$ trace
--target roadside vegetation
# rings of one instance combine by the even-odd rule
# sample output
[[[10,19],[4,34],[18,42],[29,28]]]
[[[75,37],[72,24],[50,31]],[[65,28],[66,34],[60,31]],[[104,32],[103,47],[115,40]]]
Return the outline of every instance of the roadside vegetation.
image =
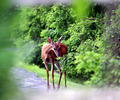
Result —
[[[51,38],[54,42],[57,41],[60,36],[64,36],[63,37],[62,43],[66,44],[68,48],[68,52],[67,59],[62,59],[63,65],[67,72],[68,81],[71,80],[72,80],[78,84],[83,84],[87,86],[98,87],[104,86],[111,87],[115,87],[120,85],[120,29],[120,9],[119,5],[114,5],[116,8],[109,11],[110,6],[95,4],[90,4],[87,8],[83,18],[83,16],[77,12],[75,14],[75,8],[70,5],[59,4],[47,5],[43,5],[31,7],[16,7],[15,9],[17,14],[16,19],[17,23],[13,23],[12,27],[12,36],[14,39],[14,43],[18,49],[17,54],[19,54],[20,60],[32,65],[22,66],[25,68],[36,73],[39,76],[46,77],[46,73],[45,71],[43,62],[41,58],[41,49],[43,44],[47,43],[47,37]],[[58,75],[55,74],[55,83],[58,79]],[[68,86],[72,87],[72,83],[68,82]],[[33,64],[40,67],[33,67]],[[62,85],[64,82],[62,78]]]

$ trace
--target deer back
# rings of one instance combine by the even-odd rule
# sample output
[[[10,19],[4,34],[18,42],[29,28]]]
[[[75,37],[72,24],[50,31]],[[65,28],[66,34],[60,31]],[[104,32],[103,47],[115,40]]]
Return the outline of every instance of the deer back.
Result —
[[[45,61],[49,63],[51,63],[53,60],[54,62],[57,57],[52,48],[52,45],[48,43],[44,45],[43,45],[41,53],[41,58],[42,56],[43,61]],[[60,57],[61,57],[66,54],[67,54],[67,46],[61,43],[60,42],[60,47],[59,51],[60,53]]]
[[[60,54],[60,58],[61,57],[66,54],[67,54],[67,50],[68,50],[66,45],[65,45],[61,43],[60,44],[60,52],[59,50]]]

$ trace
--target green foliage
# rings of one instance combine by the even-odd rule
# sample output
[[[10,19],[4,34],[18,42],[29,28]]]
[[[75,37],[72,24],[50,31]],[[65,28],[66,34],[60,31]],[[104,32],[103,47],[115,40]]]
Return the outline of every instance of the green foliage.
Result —
[[[106,66],[105,67],[104,80],[104,82],[106,85],[111,87],[120,86],[120,67],[119,69],[120,65],[120,60],[114,59],[116,58],[112,58],[108,60],[107,58],[107,61],[105,63]]]
[[[30,41],[30,42],[24,44],[26,45],[23,45],[20,49],[19,54],[20,56],[18,57],[22,58],[20,59],[26,62],[31,62],[35,56],[35,52],[37,51],[37,43],[36,45],[34,41]]]
[[[97,37],[101,35],[102,33],[102,27],[100,24],[100,20],[96,18],[87,18],[83,20],[81,18],[79,21],[72,12],[72,8],[69,8],[71,7],[60,4],[55,4],[52,6],[39,6],[31,8],[24,8],[20,9],[20,17],[23,21],[22,23],[20,22],[19,21],[17,29],[16,31],[15,29],[15,34],[17,37],[20,36],[20,39],[17,39],[15,43],[16,43],[19,48],[21,44],[23,46],[22,48],[24,52],[22,55],[24,55],[22,59],[24,58],[24,60],[30,62],[28,61],[33,62],[37,64],[40,62],[39,64],[41,64],[42,61],[40,61],[40,51],[35,50],[36,47],[28,47],[33,43],[28,41],[34,40],[40,48],[37,50],[41,50],[42,44],[47,41],[47,37],[53,38],[52,39],[53,41],[57,41],[57,40],[62,34],[64,41],[62,42],[68,46],[68,53],[69,51],[67,58],[67,64],[62,64],[66,67],[68,76],[71,77],[79,77],[79,73],[77,73],[76,68],[76,64],[74,63],[75,59],[75,55],[79,53],[81,50],[80,51],[78,47],[80,47],[81,43],[82,42],[87,41],[85,40],[89,39],[93,40],[91,42]],[[85,50],[83,51],[83,50],[81,51],[86,52]],[[38,61],[38,62],[37,62],[34,61]],[[17,34],[16,33],[17,30]]]
[[[82,19],[87,17],[89,13],[89,7],[91,3],[91,1],[89,0],[75,0],[72,5],[75,15],[77,15],[78,18],[82,18]]]
[[[41,51],[42,45],[46,43],[47,41],[47,37],[50,37],[55,43],[61,35],[63,38],[62,43],[66,44],[68,48],[68,52],[67,57],[62,58],[61,61],[62,68],[67,71],[67,75],[71,78],[72,78],[84,81],[84,84],[89,85],[101,86],[105,84],[106,85],[111,83],[113,84],[117,84],[119,83],[118,74],[120,72],[116,72],[119,65],[119,56],[120,56],[119,52],[119,47],[120,43],[119,40],[120,36],[119,31],[119,16],[119,8],[117,11],[113,11],[112,17],[110,18],[109,16],[110,22],[108,22],[108,13],[104,18],[104,12],[105,10],[103,6],[96,4],[92,4],[88,2],[81,0],[82,4],[87,4],[83,10],[81,7],[78,9],[74,8],[71,7],[71,5],[55,4],[48,6],[43,5],[32,7],[21,8],[17,8],[16,11],[18,12],[18,16],[16,17],[16,21],[19,17],[20,21],[18,21],[18,23],[13,25],[14,29],[13,33],[13,37],[15,37],[15,43],[21,52],[20,51],[21,57],[21,59],[32,64],[33,63],[39,65],[41,66],[39,67],[44,67],[44,66],[41,59]],[[109,79],[113,80],[112,79],[108,73],[113,73],[113,76],[115,76],[115,82],[113,82],[109,81]],[[77,9],[77,14],[74,13],[75,9]],[[80,14],[78,12],[81,8],[82,9]],[[82,15],[82,13],[84,17],[85,16],[83,19]],[[105,24],[108,23],[110,24]]]
[[[93,51],[91,50],[98,52],[96,51],[100,51],[98,50],[99,42],[99,37],[102,33],[102,28],[101,24],[98,19],[96,19],[92,20],[88,18],[85,20],[80,20],[80,21],[70,25],[70,26],[66,32],[70,34],[70,38],[68,39],[66,43],[68,47],[68,49],[70,53],[69,52],[67,61],[70,62],[64,65],[67,67],[68,67],[68,73],[70,73],[69,76],[76,77],[82,76],[81,77],[83,80],[84,78],[82,73],[78,73],[75,69],[76,69],[76,64],[73,62],[76,61],[75,56],[79,54],[80,53],[84,55],[87,51]],[[95,39],[96,41],[94,44]]]
[[[66,67],[67,73],[67,74],[70,78],[74,78],[78,76],[77,71],[76,73],[75,67],[76,67],[74,63],[73,63],[75,59],[74,57],[75,53],[71,52],[72,53],[68,53],[67,57],[66,61],[67,59],[67,64],[62,65],[65,67]]]
[[[66,36],[65,37],[65,38],[69,37],[67,36],[68,34],[63,33],[66,31],[67,31],[68,28],[70,24],[72,24],[74,21],[72,17],[71,12],[72,12],[70,8],[69,10],[69,7],[59,4],[56,4],[51,7],[51,11],[47,13],[46,20],[46,29],[41,32],[40,36],[45,39],[48,37],[52,38],[54,40],[52,41],[57,41],[58,38],[62,35]]]
[[[12,78],[13,77],[10,72],[11,69],[14,65],[14,52],[13,52],[14,50],[12,46],[12,42],[11,35],[10,31],[9,24],[11,21],[14,14],[10,11],[9,6],[10,6],[8,2],[8,4],[5,3],[10,1],[6,0],[1,0],[0,3],[0,100],[15,100],[16,98],[16,93],[18,92],[16,88],[16,84],[14,82]]]
[[[94,82],[91,84],[97,85],[95,84],[99,81],[96,80],[99,80],[100,82],[101,76],[101,75],[103,68],[102,62],[103,58],[101,57],[102,55],[98,53],[96,53],[93,51],[88,51],[83,54],[82,53],[76,56],[75,59],[76,57],[75,63],[77,64],[76,68],[77,72],[78,73],[82,74],[83,78],[87,80],[87,82],[84,82],[88,84],[90,82]]]
[[[108,56],[115,56],[116,58],[120,56],[120,48],[119,50],[120,46],[119,48],[120,44],[120,30],[119,25],[120,27],[120,20],[119,22],[120,17],[119,12],[120,14],[120,6],[117,11],[114,11],[113,9],[112,13],[113,15],[111,17],[110,22],[107,22],[110,24],[106,25],[105,24],[106,30],[104,34],[104,38],[105,37],[103,40],[105,44],[104,47],[105,45],[105,50],[107,51],[104,51],[110,55]],[[105,20],[109,20],[106,18],[108,17],[106,14],[105,19]]]
[[[21,58],[31,63],[40,64],[42,63],[41,56],[40,52],[43,44],[45,43],[43,42],[47,42],[47,37],[53,38],[52,39],[53,41],[57,41],[60,36],[62,35],[66,36],[63,38],[67,39],[68,38],[68,34],[64,33],[66,31],[70,24],[74,22],[74,21],[71,14],[71,9],[67,9],[70,8],[61,4],[56,4],[52,6],[46,6],[44,5],[33,7],[19,8],[18,13],[18,18],[21,18],[19,19],[23,21],[21,23],[21,21],[16,25],[15,23],[14,28],[13,37],[15,37],[15,43],[19,49],[21,46],[30,45],[27,43],[31,43],[31,41],[35,41],[35,44],[37,44],[37,47],[34,47],[25,49],[25,51],[29,51],[23,56],[25,57]],[[23,49],[25,48],[23,47],[22,47]],[[30,54],[29,52],[30,50]]]
[[[71,51],[74,50],[72,51],[76,50],[79,45],[80,45],[81,41],[84,41],[88,39],[94,40],[95,39],[102,34],[102,27],[99,21],[100,20],[95,19],[97,20],[93,19],[95,20],[85,19],[87,20],[81,20],[81,21],[74,24],[73,24],[69,27],[67,32],[70,34],[70,38],[67,40],[67,44],[71,46],[69,47],[73,47],[69,49],[71,49]]]
[[[104,74],[104,76],[103,80],[104,84],[111,87],[120,86],[120,82],[119,78],[120,76],[119,72],[120,62],[120,26],[119,28],[120,24],[120,14],[119,16],[120,10],[120,5],[116,11],[114,10],[112,10],[112,16],[110,18],[110,23],[108,20],[108,15],[106,14],[105,18],[104,18],[106,22],[105,27],[106,29],[103,35],[104,38],[102,39],[104,50],[107,55],[107,56],[103,64],[104,64],[105,68],[103,76]]]

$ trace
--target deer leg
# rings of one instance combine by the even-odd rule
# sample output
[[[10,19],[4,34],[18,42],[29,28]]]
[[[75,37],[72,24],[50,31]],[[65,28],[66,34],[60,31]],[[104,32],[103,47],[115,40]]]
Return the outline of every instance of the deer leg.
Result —
[[[60,88],[60,84],[62,75],[61,68],[59,63],[55,64],[55,65],[59,71],[60,76],[59,79],[58,86],[58,90]]]
[[[47,89],[48,91],[50,87],[49,86],[49,74],[48,65],[45,61],[45,66],[47,74]]]
[[[58,88],[60,88],[60,84],[62,75],[61,68],[59,72],[60,74],[58,85]]]
[[[55,90],[54,79],[54,63],[52,63],[51,65],[52,77],[53,87]]]
[[[67,89],[66,80],[66,70],[64,73],[65,82],[65,86]]]

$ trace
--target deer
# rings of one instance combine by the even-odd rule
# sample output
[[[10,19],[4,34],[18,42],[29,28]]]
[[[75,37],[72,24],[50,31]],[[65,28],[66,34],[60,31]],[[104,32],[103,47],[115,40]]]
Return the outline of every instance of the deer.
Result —
[[[60,88],[60,84],[62,75],[61,67],[59,62],[61,61],[56,59],[59,57],[63,57],[63,55],[67,55],[67,46],[65,44],[61,43],[62,37],[62,35],[58,40],[57,42],[53,42],[50,38],[47,38],[48,43],[44,44],[41,51],[41,56],[45,66],[47,75],[47,90],[51,89],[50,88],[49,83],[49,73],[48,64],[51,64],[52,81],[53,89],[55,89],[54,78],[54,72],[56,72],[54,69],[54,64],[55,66],[59,71],[58,74],[59,72],[59,80],[57,88],[58,89]],[[66,82],[66,71],[64,71],[65,86],[65,88],[67,87]]]

